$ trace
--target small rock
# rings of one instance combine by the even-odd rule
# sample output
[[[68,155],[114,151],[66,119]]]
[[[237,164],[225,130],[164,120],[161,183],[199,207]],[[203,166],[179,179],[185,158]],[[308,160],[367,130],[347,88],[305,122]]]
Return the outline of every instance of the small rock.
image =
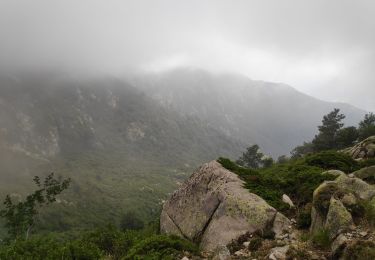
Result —
[[[368,232],[364,231],[359,233],[362,237],[366,237],[368,234]]]
[[[229,260],[230,258],[230,252],[226,246],[221,246],[217,247],[212,258],[212,260]]]
[[[189,258],[185,256],[180,260],[189,260]]]
[[[282,247],[276,247],[271,249],[271,252],[269,256],[269,259],[276,260],[286,259],[286,254],[289,249],[289,245],[286,245]]]
[[[290,208],[294,208],[295,206],[294,204],[288,195],[284,194],[282,196],[282,201],[290,206]]]
[[[269,256],[269,259],[274,260],[278,260],[274,255],[272,252]]]
[[[247,241],[243,243],[243,246],[247,248],[249,247],[250,243],[250,241]]]
[[[239,250],[234,253],[235,256],[240,256],[238,257],[243,256],[247,256],[248,255],[245,251],[241,250]]]
[[[331,248],[333,259],[337,259],[341,254],[342,252],[345,248],[348,241],[348,239],[345,235],[341,234],[332,242]]]
[[[289,237],[289,234],[285,233],[287,234],[284,234],[280,236],[279,235],[279,239],[283,240],[284,239]]]
[[[294,218],[291,218],[291,222],[294,224],[298,223],[297,222]]]

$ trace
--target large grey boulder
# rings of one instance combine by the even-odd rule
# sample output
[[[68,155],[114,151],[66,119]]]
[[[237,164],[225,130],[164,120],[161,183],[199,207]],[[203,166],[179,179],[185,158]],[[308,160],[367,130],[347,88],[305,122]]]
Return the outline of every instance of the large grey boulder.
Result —
[[[243,187],[244,183],[237,175],[224,168],[221,164],[216,161],[212,161],[202,166],[177,190],[173,194],[169,200],[167,200],[163,207],[160,222],[160,228],[162,233],[178,235],[199,244],[202,250],[207,251],[214,251],[217,247],[225,246],[234,240],[247,233],[251,234],[257,231],[261,231],[272,230],[277,211],[258,196],[251,193]],[[277,227],[284,226],[280,221],[288,219],[284,218],[280,215],[277,219]]]

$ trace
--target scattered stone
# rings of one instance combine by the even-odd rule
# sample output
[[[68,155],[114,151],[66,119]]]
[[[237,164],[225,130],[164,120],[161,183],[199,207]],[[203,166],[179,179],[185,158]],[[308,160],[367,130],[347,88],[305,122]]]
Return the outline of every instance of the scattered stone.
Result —
[[[341,234],[332,242],[331,247],[331,254],[333,259],[339,259],[339,258],[344,250],[347,244],[348,240],[348,239],[345,235]]]
[[[212,260],[231,260],[230,253],[229,249],[225,246],[221,246],[223,245],[216,247],[216,248],[213,254]]]
[[[359,233],[360,236],[365,237],[369,234],[367,233],[369,232],[363,231]]]
[[[282,196],[282,201],[287,204],[288,204],[290,208],[294,208],[295,206],[294,204],[288,195],[284,194]]]
[[[271,249],[269,257],[269,259],[276,260],[286,259],[286,254],[289,249],[289,245],[286,245],[282,247],[276,247]]]
[[[236,251],[234,254],[236,256],[243,257],[244,256],[248,256],[247,252],[245,252],[245,251],[241,249],[241,250]]]
[[[189,258],[185,256],[180,260],[189,260]]]
[[[291,221],[286,217],[282,214],[278,212],[275,217],[273,224],[272,230],[275,234],[275,238],[277,239],[282,237],[287,231],[288,233],[288,229],[291,224]]]
[[[249,247],[250,243],[250,241],[247,241],[243,243],[243,246],[247,248]]]

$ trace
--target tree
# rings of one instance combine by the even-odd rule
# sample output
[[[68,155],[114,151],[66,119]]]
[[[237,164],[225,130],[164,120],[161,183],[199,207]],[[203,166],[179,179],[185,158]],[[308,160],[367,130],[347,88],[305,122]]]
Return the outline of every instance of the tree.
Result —
[[[246,149],[246,153],[245,151],[242,156],[236,161],[236,163],[242,166],[245,166],[251,168],[255,168],[253,169],[259,168],[262,163],[262,158],[265,156],[259,150],[259,146],[256,144],[254,144]]]
[[[61,180],[63,179],[55,179],[53,173],[50,173],[42,183],[40,179],[37,175],[33,179],[34,182],[39,188],[31,194],[26,197],[24,201],[13,202],[9,194],[7,195],[4,201],[5,209],[0,211],[0,217],[5,218],[5,226],[8,230],[8,234],[12,240],[24,237],[28,239],[30,232],[34,225],[38,214],[39,209],[43,206],[48,205],[56,201],[56,196],[69,187],[71,180],[69,179]]]
[[[342,128],[344,124],[340,122],[345,118],[345,115],[339,113],[340,111],[339,109],[335,108],[333,111],[323,117],[322,124],[321,126],[318,126],[319,132],[315,137],[312,142],[315,151],[320,151],[333,149],[337,148],[337,141],[336,139],[338,131]]]
[[[359,139],[362,140],[363,140],[373,135],[375,135],[375,114],[373,113],[367,113],[364,118],[359,124],[358,130],[359,134]]]
[[[263,168],[267,168],[271,167],[274,163],[274,161],[272,157],[265,156],[265,158],[264,156],[261,162],[263,166]]]
[[[282,155],[278,157],[277,162],[278,163],[283,164],[281,163],[285,163],[289,161],[289,159],[286,155]]]
[[[359,136],[359,134],[357,128],[353,126],[349,126],[351,127],[347,127],[340,129],[337,133],[336,138],[337,148],[341,149],[344,148],[351,146],[356,142]]]
[[[297,158],[301,158],[301,157],[310,153],[314,152],[314,145],[310,142],[304,142],[303,145],[298,146],[294,148],[291,152],[291,158],[295,159]]]

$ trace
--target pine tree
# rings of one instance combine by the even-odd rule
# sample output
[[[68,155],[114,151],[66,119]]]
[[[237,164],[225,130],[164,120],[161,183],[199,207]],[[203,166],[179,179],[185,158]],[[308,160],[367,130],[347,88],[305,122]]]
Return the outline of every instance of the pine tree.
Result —
[[[315,151],[318,151],[334,149],[338,146],[336,138],[338,131],[345,125],[341,122],[345,117],[345,115],[339,113],[340,111],[339,109],[335,108],[333,111],[323,117],[322,124],[321,126],[318,126],[319,134],[315,136],[312,142]]]

